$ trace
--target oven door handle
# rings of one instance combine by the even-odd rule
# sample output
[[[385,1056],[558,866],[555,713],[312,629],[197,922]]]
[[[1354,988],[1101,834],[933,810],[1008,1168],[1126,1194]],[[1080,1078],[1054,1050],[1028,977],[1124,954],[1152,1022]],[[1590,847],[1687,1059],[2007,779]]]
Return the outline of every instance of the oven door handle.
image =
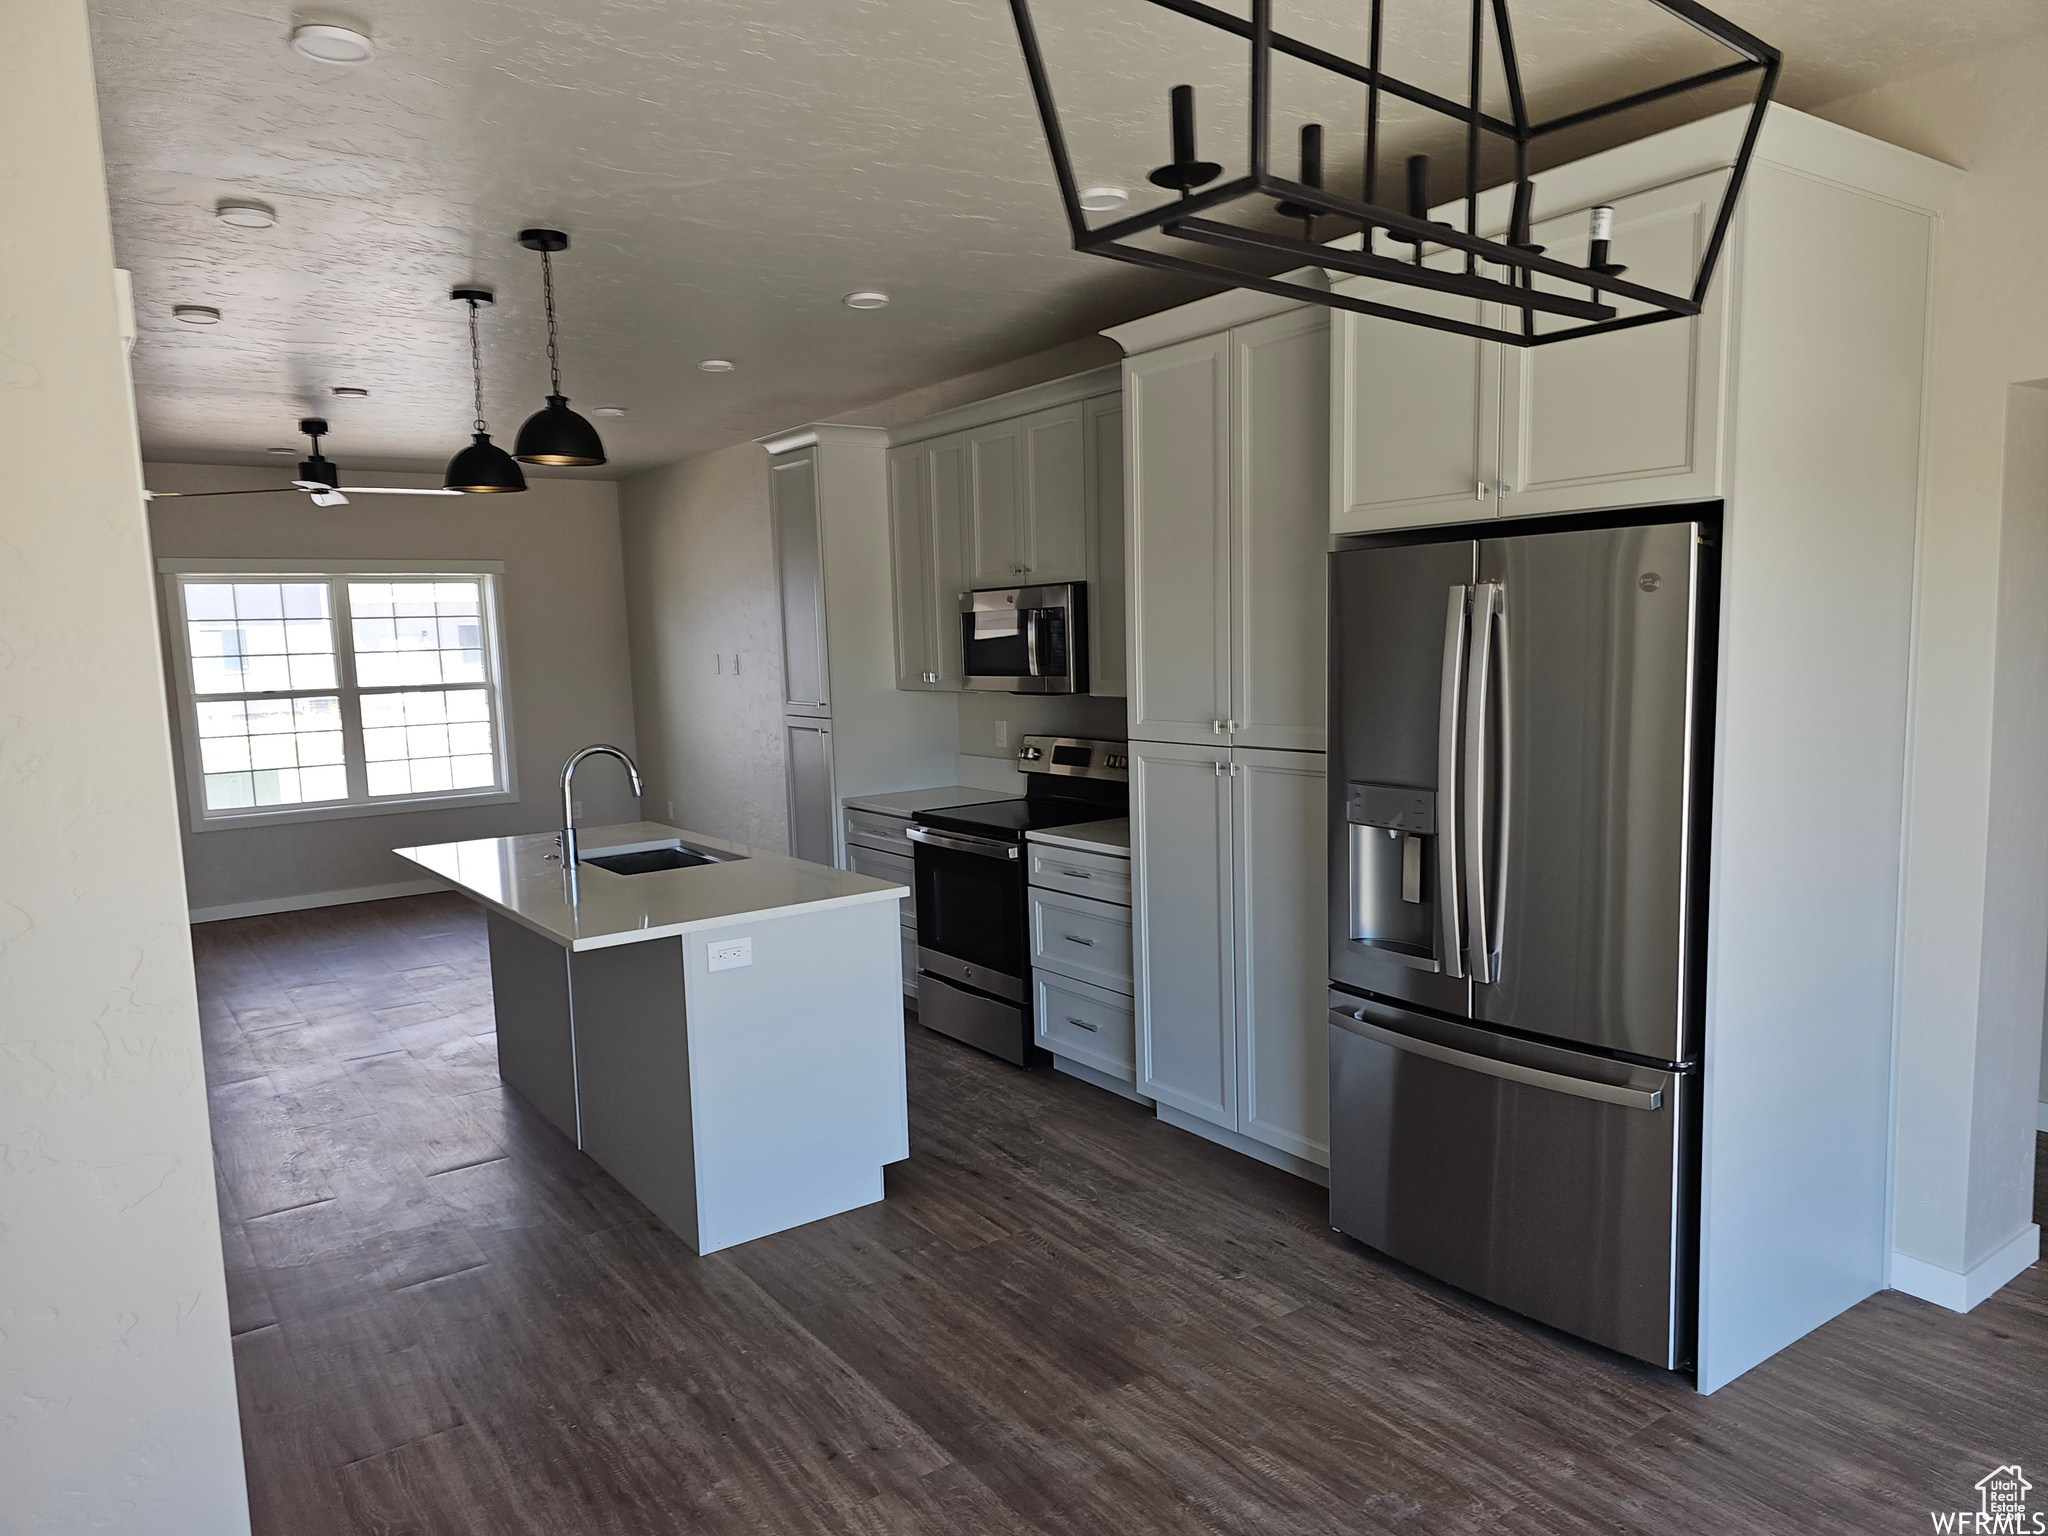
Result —
[[[940,831],[913,825],[907,829],[907,836],[914,842],[940,848],[992,858],[1014,861],[1020,857],[1018,845],[969,835]]]

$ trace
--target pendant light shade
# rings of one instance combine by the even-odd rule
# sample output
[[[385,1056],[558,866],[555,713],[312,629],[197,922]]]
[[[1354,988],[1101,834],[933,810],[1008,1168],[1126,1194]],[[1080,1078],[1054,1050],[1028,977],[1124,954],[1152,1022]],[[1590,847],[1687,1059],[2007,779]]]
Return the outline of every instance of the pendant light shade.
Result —
[[[483,410],[480,350],[477,320],[479,305],[494,302],[489,290],[461,287],[452,291],[451,298],[468,304],[474,399],[473,435],[471,444],[457,453],[449,463],[444,482],[445,489],[467,493],[497,493],[524,492],[527,488],[522,472],[512,456],[491,442]]]
[[[562,231],[536,228],[520,231],[519,244],[542,255],[548,354],[552,387],[545,407],[527,419],[516,438],[514,454],[521,461],[542,465],[587,467],[605,464],[606,455],[600,436],[588,420],[572,410],[560,387],[556,314],[552,283],[551,255],[568,248],[570,238]]]
[[[519,464],[503,449],[492,443],[487,433],[476,432],[470,446],[463,448],[449,463],[445,482],[446,488],[467,493],[519,492],[527,489]]]
[[[606,462],[605,450],[596,429],[587,419],[570,409],[566,398],[558,394],[549,395],[546,407],[530,416],[518,432],[515,448],[515,458],[529,463],[560,466],[595,466]]]

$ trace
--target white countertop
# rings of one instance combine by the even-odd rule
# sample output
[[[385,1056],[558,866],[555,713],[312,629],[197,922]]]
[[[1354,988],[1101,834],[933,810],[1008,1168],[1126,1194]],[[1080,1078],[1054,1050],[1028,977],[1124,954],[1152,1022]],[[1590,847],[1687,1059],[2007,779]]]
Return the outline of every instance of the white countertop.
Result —
[[[1027,841],[1115,856],[1128,856],[1130,849],[1130,821],[1127,817],[1075,825],[1033,830],[1026,834]]]
[[[843,807],[908,818],[920,811],[1019,798],[1015,795],[993,790],[958,786],[948,786],[898,792],[844,797]]]
[[[497,913],[574,952],[666,937],[802,907],[814,909],[900,899],[910,894],[905,886],[654,823],[578,828],[582,859],[571,904],[553,833],[400,848],[393,851]],[[730,862],[627,876],[587,864],[591,856],[673,845],[678,841],[714,853],[745,855]]]

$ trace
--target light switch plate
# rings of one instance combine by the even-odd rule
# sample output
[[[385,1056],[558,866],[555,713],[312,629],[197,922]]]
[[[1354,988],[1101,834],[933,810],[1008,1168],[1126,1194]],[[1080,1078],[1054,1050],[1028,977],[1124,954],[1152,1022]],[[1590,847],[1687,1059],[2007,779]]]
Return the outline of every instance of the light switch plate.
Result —
[[[749,966],[752,962],[751,937],[712,942],[708,947],[708,970],[714,972]]]
[[[1007,750],[1009,743],[1009,726],[1007,720],[997,720],[995,724],[995,745],[998,751]]]

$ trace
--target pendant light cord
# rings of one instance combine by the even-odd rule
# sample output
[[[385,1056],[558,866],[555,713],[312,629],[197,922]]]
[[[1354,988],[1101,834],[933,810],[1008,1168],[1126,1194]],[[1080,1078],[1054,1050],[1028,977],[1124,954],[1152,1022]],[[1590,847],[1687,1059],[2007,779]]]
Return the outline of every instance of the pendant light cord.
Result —
[[[541,252],[543,260],[544,280],[544,296],[547,332],[547,347],[551,380],[551,395],[560,397],[556,315],[555,302],[552,287],[551,256],[549,251],[544,248]]]
[[[478,301],[472,298],[468,300],[470,341],[471,345],[474,394],[474,431],[485,434],[488,430],[484,414],[480,351],[478,332]]]

